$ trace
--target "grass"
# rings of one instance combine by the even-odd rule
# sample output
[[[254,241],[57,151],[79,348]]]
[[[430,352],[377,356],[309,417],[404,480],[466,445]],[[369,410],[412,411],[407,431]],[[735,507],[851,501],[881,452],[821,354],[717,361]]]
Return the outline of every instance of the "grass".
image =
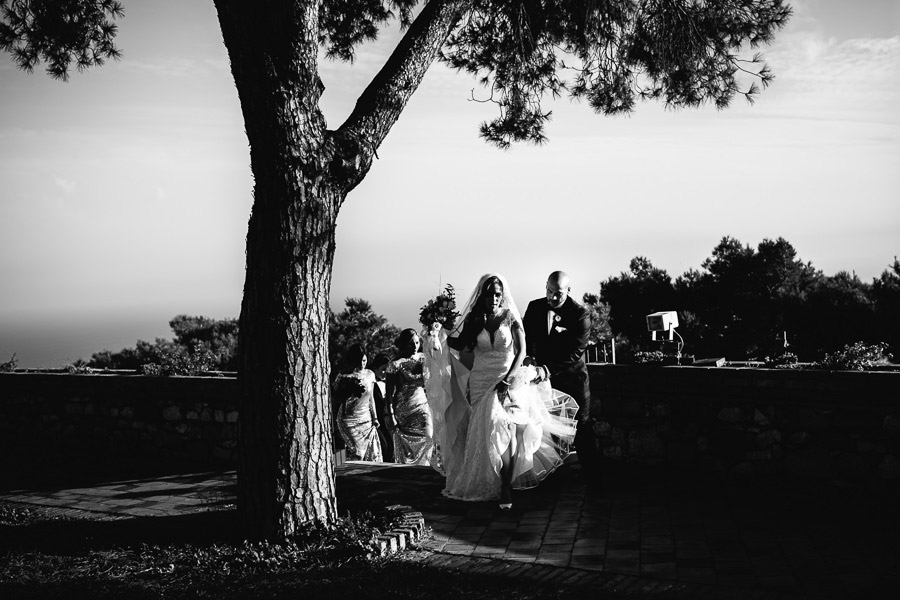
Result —
[[[0,597],[20,599],[55,598],[203,599],[258,598],[365,598],[474,600],[504,598],[528,599],[588,597],[587,590],[578,591],[552,586],[439,569],[421,563],[423,553],[414,549],[389,557],[377,556],[373,537],[391,526],[395,515],[366,513],[342,519],[334,528],[312,527],[288,543],[276,544],[228,540],[230,514],[224,511],[186,517],[92,521],[54,517],[42,510],[0,504]]]

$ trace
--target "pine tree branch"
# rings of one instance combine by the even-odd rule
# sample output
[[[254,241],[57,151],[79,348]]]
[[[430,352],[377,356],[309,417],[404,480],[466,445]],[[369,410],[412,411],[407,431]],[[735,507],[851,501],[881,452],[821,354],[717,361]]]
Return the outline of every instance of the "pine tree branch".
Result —
[[[407,104],[412,94],[420,85],[427,70],[438,56],[444,42],[467,8],[472,4],[471,0],[431,0],[413,22],[384,66],[361,95],[352,113],[336,132],[337,139],[355,138],[360,147],[372,154],[379,147]]]

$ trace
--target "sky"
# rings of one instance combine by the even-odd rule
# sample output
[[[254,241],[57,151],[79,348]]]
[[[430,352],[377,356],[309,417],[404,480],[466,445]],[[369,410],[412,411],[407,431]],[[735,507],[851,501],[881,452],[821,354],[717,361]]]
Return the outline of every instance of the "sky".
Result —
[[[764,239],[786,238],[802,258],[828,275],[849,270],[867,282],[879,276],[900,252],[900,4],[894,0],[797,0],[791,21],[762,52],[777,78],[752,106],[737,97],[730,109],[668,110],[654,103],[639,104],[632,116],[611,118],[596,115],[585,105],[562,98],[545,106],[553,111],[546,145],[498,150],[478,138],[478,125],[496,115],[483,90],[472,78],[435,64],[386,139],[368,176],[349,196],[339,215],[331,297],[332,309],[341,310],[347,297],[362,297],[398,327],[417,326],[418,309],[450,282],[465,299],[483,272],[504,273],[520,307],[542,295],[547,274],[559,268],[570,272],[574,296],[599,290],[601,281],[627,270],[631,258],[644,255],[674,278],[702,263],[726,234],[754,248]],[[119,350],[141,339],[172,338],[167,322],[178,313],[221,318],[238,317],[244,278],[244,248],[252,188],[248,146],[238,101],[212,0],[125,0],[117,41],[123,60],[73,75],[67,83],[17,70],[5,55],[0,62],[0,363],[16,355],[19,367],[59,367],[103,349]],[[326,87],[321,106],[331,129],[339,126],[398,38],[387,30],[379,41],[361,50],[353,66],[322,59],[321,74]]]

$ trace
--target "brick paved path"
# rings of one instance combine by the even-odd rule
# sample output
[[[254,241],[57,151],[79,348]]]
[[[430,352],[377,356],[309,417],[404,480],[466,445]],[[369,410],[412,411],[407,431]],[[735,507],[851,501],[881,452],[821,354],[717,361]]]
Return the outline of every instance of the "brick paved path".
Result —
[[[610,466],[601,488],[590,488],[581,481],[577,465],[565,466],[537,489],[515,493],[513,510],[503,513],[492,503],[464,503],[441,497],[442,478],[429,468],[367,463],[349,463],[337,470],[340,511],[403,504],[422,512],[430,534],[409,558],[440,568],[592,587],[625,595],[667,598],[900,598],[900,511],[886,499],[864,495],[849,489],[727,483],[715,477]],[[181,515],[234,509],[234,472],[211,472],[138,479],[122,479],[83,486],[0,491],[0,501],[36,506],[70,516],[81,515],[102,520]]]

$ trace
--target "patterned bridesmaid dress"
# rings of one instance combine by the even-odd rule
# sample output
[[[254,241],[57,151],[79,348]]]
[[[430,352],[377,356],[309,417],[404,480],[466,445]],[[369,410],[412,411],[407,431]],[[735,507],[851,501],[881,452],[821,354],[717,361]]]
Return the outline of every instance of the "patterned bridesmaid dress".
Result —
[[[395,463],[408,464],[429,465],[434,448],[433,437],[434,431],[432,418],[424,388],[424,356],[420,351],[410,357],[397,359],[388,364],[386,375],[394,377],[395,391],[391,401],[397,425],[393,433],[394,453]]]
[[[370,370],[364,369],[358,372],[339,374],[333,384],[333,400],[336,404],[336,422],[339,433],[345,444],[347,459],[382,462],[382,451],[377,431],[377,419],[373,418],[375,414],[375,402],[373,394],[373,387],[375,383],[375,374]]]

